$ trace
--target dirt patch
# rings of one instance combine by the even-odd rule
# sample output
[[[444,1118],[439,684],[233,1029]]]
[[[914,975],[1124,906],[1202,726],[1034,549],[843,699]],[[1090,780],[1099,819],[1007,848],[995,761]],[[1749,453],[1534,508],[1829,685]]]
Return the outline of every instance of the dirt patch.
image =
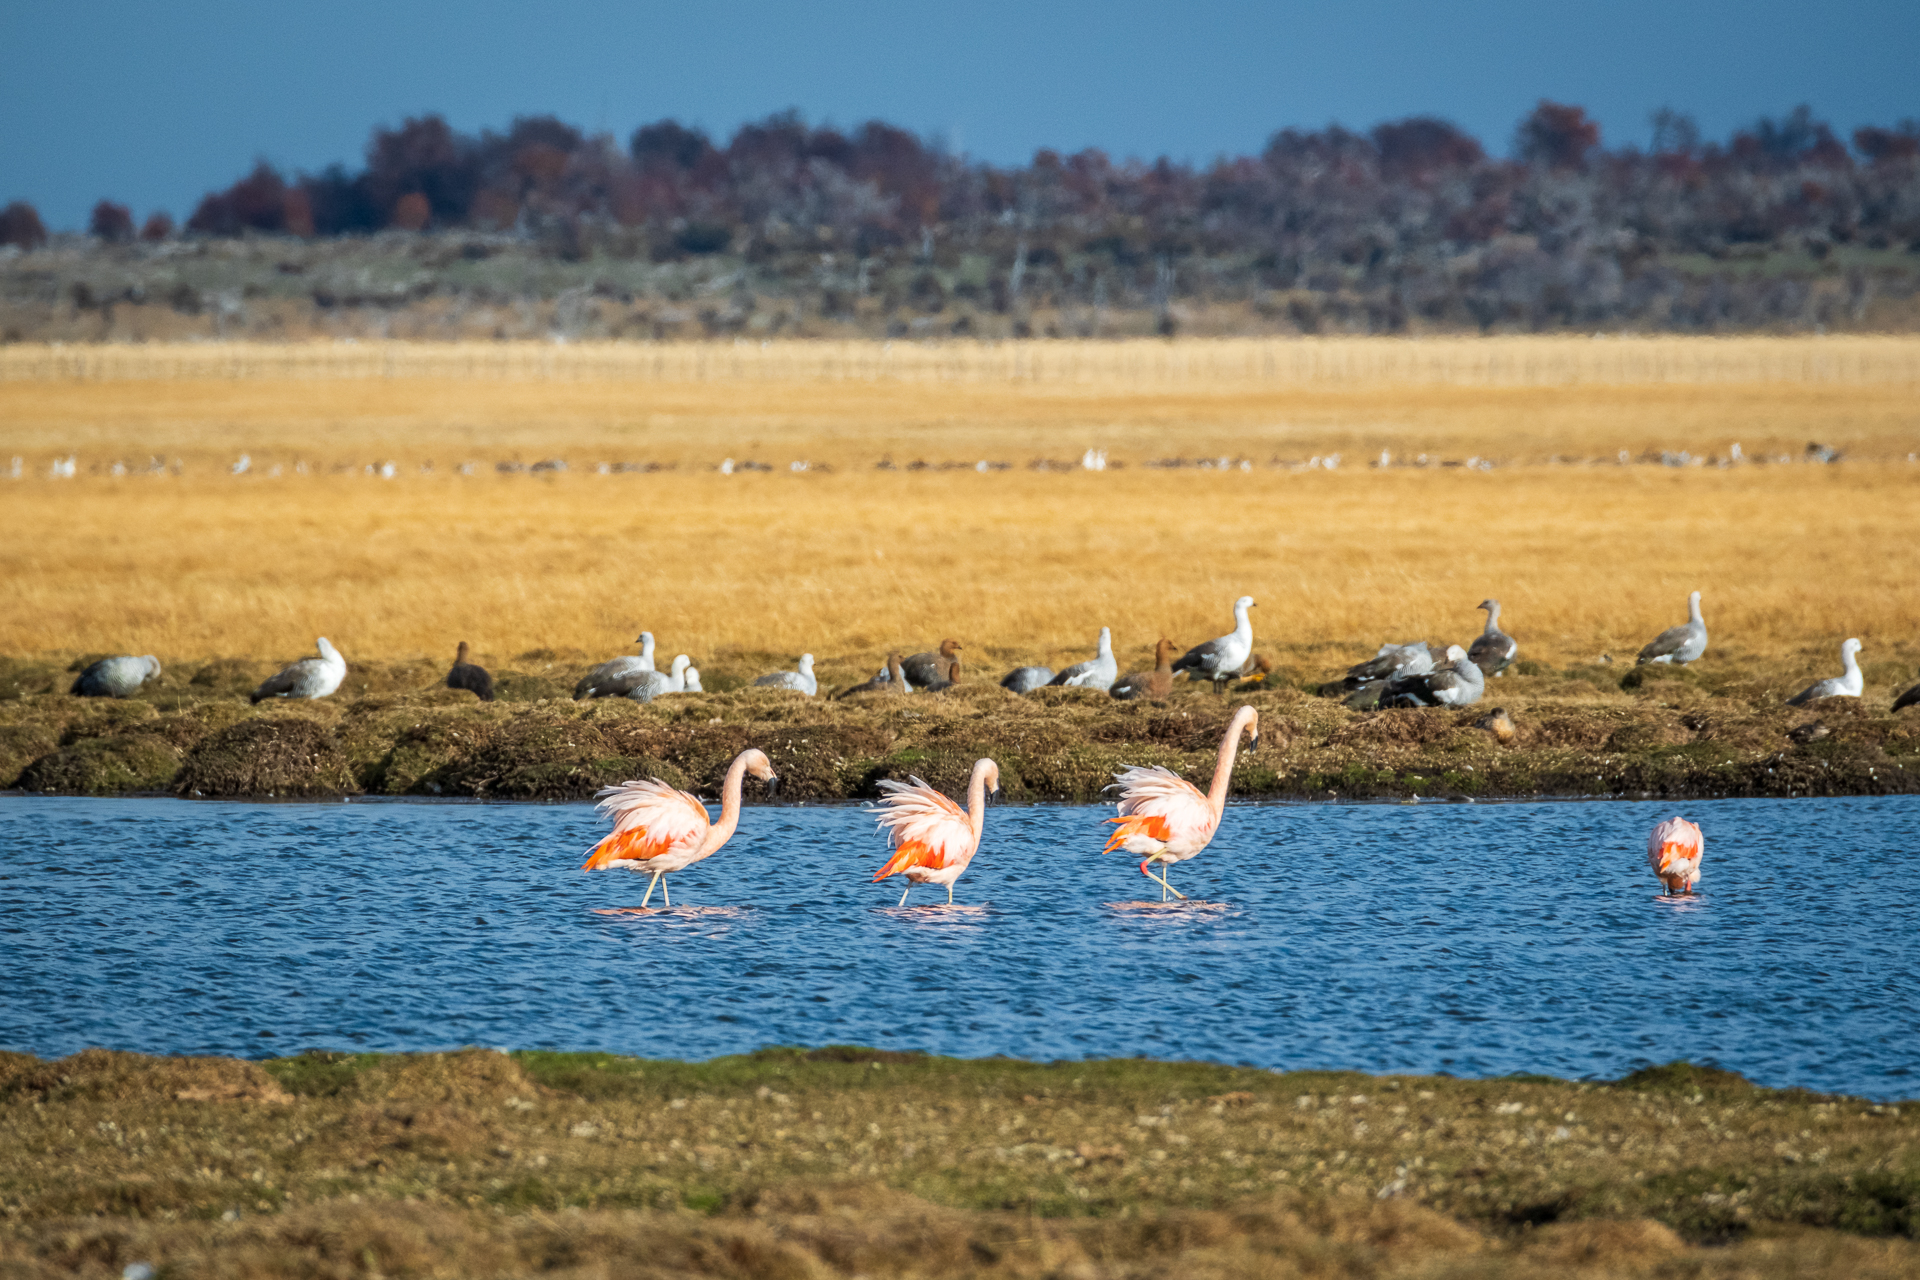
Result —
[[[285,715],[249,720],[209,735],[188,753],[175,778],[173,788],[179,795],[212,798],[264,796],[305,797],[346,794],[359,790],[332,730],[312,721]]]
[[[354,1090],[355,1096],[395,1103],[459,1103],[467,1105],[505,1102],[510,1098],[530,1099],[546,1091],[529,1079],[513,1059],[492,1050],[473,1048],[450,1053],[398,1056],[384,1059],[360,1074]]]

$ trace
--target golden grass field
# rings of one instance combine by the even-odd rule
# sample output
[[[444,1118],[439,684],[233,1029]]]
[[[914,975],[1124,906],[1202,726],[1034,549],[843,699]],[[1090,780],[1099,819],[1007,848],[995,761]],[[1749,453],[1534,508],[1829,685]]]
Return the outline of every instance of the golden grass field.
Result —
[[[1145,657],[1161,633],[1189,645],[1227,630],[1232,598],[1253,594],[1261,647],[1317,652],[1332,670],[1388,639],[1462,639],[1479,629],[1478,601],[1497,595],[1526,656],[1554,663],[1624,655],[1684,615],[1686,591],[1702,589],[1716,653],[1783,659],[1829,675],[1841,638],[1860,635],[1871,679],[1898,680],[1920,623],[1920,395],[1920,339],[1648,339],[882,345],[14,348],[0,353],[0,473],[18,455],[22,478],[0,481],[0,654],[118,652],[294,658],[325,633],[353,660],[444,656],[467,638],[485,663],[540,648],[610,656],[645,627],[710,670],[756,671],[811,650],[831,680],[867,672],[885,651],[962,637],[978,674],[1083,655],[1100,625],[1112,625],[1123,663]],[[1737,441],[1747,457],[1794,458],[1792,465],[1617,466],[1661,449],[1722,461]],[[1072,460],[1102,448],[1121,469],[1036,473],[1031,459]],[[1147,469],[1166,457],[1246,459],[1251,470]],[[566,459],[565,473],[498,474],[497,461]],[[1809,440],[1845,450],[1838,466],[1800,461]],[[675,470],[597,474],[598,463],[672,463]],[[771,472],[717,474],[723,457],[771,463]],[[52,460],[72,455],[74,479],[48,479]],[[1491,472],[1437,464],[1489,458]],[[1338,452],[1338,471],[1304,465]]]

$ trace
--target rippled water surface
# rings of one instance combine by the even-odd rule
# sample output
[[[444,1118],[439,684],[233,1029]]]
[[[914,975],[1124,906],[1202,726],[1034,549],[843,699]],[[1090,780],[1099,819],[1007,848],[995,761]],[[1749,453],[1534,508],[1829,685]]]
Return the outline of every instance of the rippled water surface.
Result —
[[[1701,897],[1663,903],[1643,861],[1645,831],[1674,807],[1634,803],[1233,807],[1211,849],[1172,871],[1172,883],[1203,902],[1163,909],[1133,861],[1098,854],[1106,808],[999,808],[951,910],[927,887],[898,910],[899,883],[871,884],[884,846],[859,808],[750,808],[732,844],[673,880],[673,912],[607,913],[640,904],[646,878],[576,869],[601,828],[589,807],[375,804],[253,805],[163,801],[0,798],[0,1046],[56,1056],[93,1043],[128,1049],[268,1056],[314,1046],[417,1050],[470,1043],[698,1058],[774,1044],[861,1043],[968,1056],[1198,1058],[1276,1067],[1612,1077],[1652,1060],[1714,1060],[1766,1083],[1907,1098],[1920,1057],[1920,806],[1912,798],[1717,802],[1685,806],[1709,837]]]

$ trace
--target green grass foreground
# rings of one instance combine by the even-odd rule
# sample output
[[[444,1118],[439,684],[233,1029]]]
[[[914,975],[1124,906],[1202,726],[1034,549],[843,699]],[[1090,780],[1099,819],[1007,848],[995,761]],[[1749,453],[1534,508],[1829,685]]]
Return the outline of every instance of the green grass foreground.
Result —
[[[1020,698],[983,679],[940,694],[825,701],[783,691],[741,689],[742,678],[715,677],[713,693],[670,696],[646,707],[620,698],[574,703],[569,696],[585,662],[522,654],[526,668],[497,671],[500,700],[489,705],[444,686],[439,663],[358,664],[335,698],[250,706],[245,695],[276,666],[228,659],[170,668],[162,683],[124,701],[68,697],[74,663],[0,659],[0,787],[55,794],[168,794],[203,798],[391,796],[580,800],[606,785],[645,775],[712,794],[733,754],[750,745],[767,751],[780,775],[782,802],[875,798],[878,780],[915,774],[958,794],[978,756],[997,759],[1007,800],[1094,802],[1124,765],[1165,765],[1205,784],[1232,708],[1246,702],[1261,710],[1262,749],[1240,754],[1232,791],[1239,798],[1378,799],[1652,795],[1674,798],[1891,794],[1920,792],[1920,711],[1891,712],[1883,694],[1789,709],[1781,701],[1804,673],[1734,661],[1698,669],[1596,665],[1557,671],[1523,661],[1473,708],[1360,712],[1315,693],[1326,662],[1301,656],[1270,689],[1221,697],[1182,681],[1166,703],[1116,702],[1096,691],[1051,688]],[[1509,710],[1517,731],[1506,744],[1475,723],[1498,705]]]
[[[113,1275],[141,1260],[168,1276],[1145,1276],[1920,1275],[1920,1107],[1757,1087],[1729,1073],[1679,1063],[1611,1083],[1573,1083],[1533,1076],[1481,1081],[1266,1070],[1128,1060],[1042,1064],[833,1048],[775,1049],[698,1064],[579,1053],[309,1054],[261,1062],[88,1051],[57,1062],[0,1054],[0,1276]]]

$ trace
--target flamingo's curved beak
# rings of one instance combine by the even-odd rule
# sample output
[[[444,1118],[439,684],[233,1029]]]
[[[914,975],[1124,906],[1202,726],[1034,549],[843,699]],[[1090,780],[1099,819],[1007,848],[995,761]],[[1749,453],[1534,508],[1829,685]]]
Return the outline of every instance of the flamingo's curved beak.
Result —
[[[771,775],[765,780],[766,791],[769,798],[773,797],[777,795],[780,779],[777,774]]]
[[[1260,745],[1260,735],[1257,730],[1252,733],[1249,751],[1254,752],[1258,750]]]
[[[1001,788],[996,786],[986,794],[986,801],[989,805],[998,804],[1001,794]]]

